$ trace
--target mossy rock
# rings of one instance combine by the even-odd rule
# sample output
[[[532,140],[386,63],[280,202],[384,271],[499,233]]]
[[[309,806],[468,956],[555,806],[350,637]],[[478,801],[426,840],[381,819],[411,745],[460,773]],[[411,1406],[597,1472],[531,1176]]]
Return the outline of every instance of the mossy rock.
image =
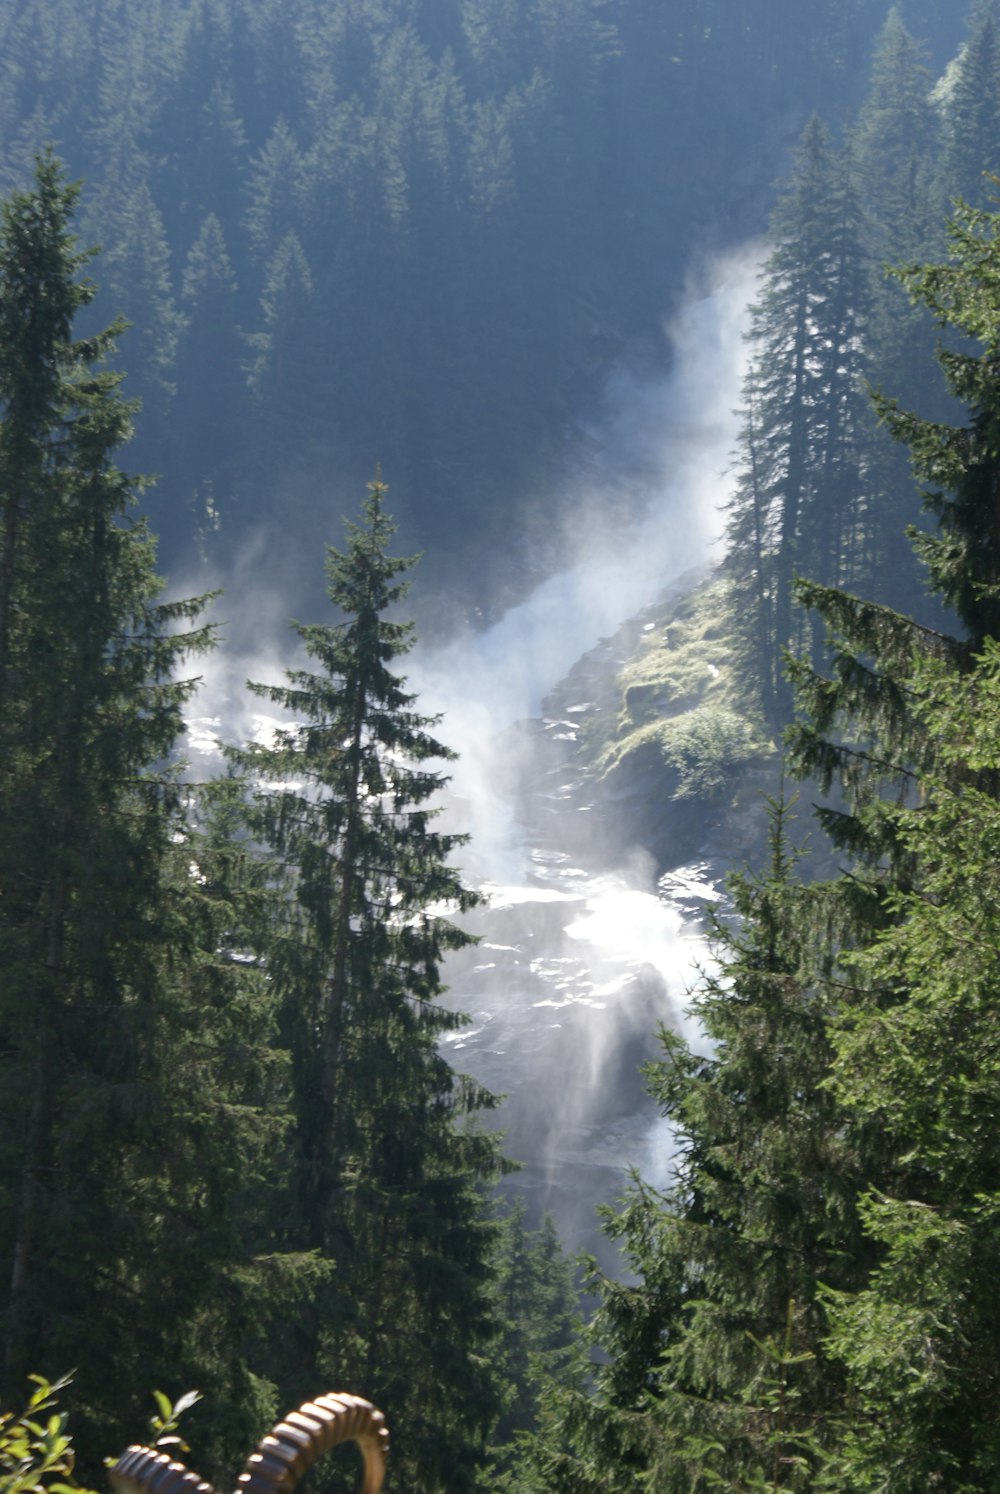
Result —
[[[670,678],[663,681],[636,682],[626,686],[624,694],[625,715],[637,726],[645,725],[663,716],[681,693],[680,685]]]
[[[691,589],[643,610],[580,661],[545,708],[556,717],[574,703],[579,734],[573,766],[580,775],[577,797],[609,845],[643,845],[663,865],[678,864],[678,858],[697,855],[729,814],[738,814],[744,798],[755,804],[772,771],[777,751],[759,714],[749,707],[745,685],[733,646],[728,582],[716,575],[691,579]]]
[[[698,799],[708,804],[719,802],[733,792],[743,769],[774,751],[745,717],[730,708],[706,703],[680,715],[654,721],[628,735],[607,750],[600,765],[601,777],[608,782],[620,774],[648,779],[651,754],[656,751],[663,776],[663,788],[673,800]]]

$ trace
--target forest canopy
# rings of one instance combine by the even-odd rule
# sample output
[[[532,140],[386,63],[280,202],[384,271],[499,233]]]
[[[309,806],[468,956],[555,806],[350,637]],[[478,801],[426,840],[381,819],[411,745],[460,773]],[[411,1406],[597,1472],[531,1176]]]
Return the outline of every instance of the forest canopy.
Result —
[[[182,5],[0,0],[0,170],[6,194],[0,231],[0,1307],[3,1406],[23,1404],[32,1374],[65,1375],[84,1479],[140,1425],[150,1390],[200,1390],[190,1416],[205,1473],[231,1471],[278,1414],[342,1374],[391,1415],[397,1485],[425,1491],[739,1490],[986,1494],[997,1487],[997,961],[1000,319],[1000,9],[978,0],[964,21],[943,4],[602,0],[190,0]],[[442,608],[483,615],[555,567],[566,471],[586,465],[609,370],[633,356],[660,367],[662,326],[691,260],[763,233],[718,589],[735,685],[696,742],[652,730],[693,813],[724,808],[726,782],[764,739],[817,798],[827,876],[806,875],[788,780],[770,797],[761,864],[734,873],[713,925],[717,964],[693,996],[701,1047],[668,1030],[646,1078],[678,1151],[666,1190],[639,1177],[604,1221],[630,1274],[588,1273],[593,1321],[581,1331],[574,1280],[552,1225],[497,1197],[508,1164],[489,1119],[497,1098],[448,1063],[443,1039],[465,1023],[444,1001],[444,956],[470,943],[462,917],[480,901],[439,810],[453,753],[400,671],[415,639],[405,601],[419,541]],[[249,687],[284,715],[267,740],[231,744],[222,776],[198,784],[181,755],[185,708],[216,637],[204,595],[178,596],[161,579],[154,528],[170,565],[214,575],[255,535],[274,566],[326,549],[325,580],[313,563],[281,676]],[[657,682],[631,698],[658,727]],[[379,460],[400,496],[401,553]],[[331,1494],[353,1483],[343,1465],[321,1475]]]
[[[873,37],[886,18],[884,0],[710,0],[350,0],[178,0],[82,5],[76,0],[0,2],[0,185],[25,186],[35,152],[51,141],[83,183],[82,241],[103,244],[100,314],[133,322],[121,363],[144,411],[132,460],[161,478],[148,500],[168,571],[187,565],[196,544],[219,566],[258,528],[300,562],[331,490],[345,508],[381,461],[408,545],[427,547],[426,575],[468,607],[520,589],[552,567],[560,489],[581,477],[604,382],[619,358],[665,359],[661,322],[673,312],[689,267],[762,231],[786,154],[814,109],[838,125],[859,102]],[[962,38],[961,19],[949,4],[913,0],[907,18],[942,68]]]

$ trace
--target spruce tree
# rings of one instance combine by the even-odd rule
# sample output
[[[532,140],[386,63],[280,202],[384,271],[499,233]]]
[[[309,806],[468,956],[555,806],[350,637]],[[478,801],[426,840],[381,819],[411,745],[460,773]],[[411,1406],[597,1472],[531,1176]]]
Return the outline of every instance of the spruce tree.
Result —
[[[252,357],[247,364],[248,381],[258,424],[251,445],[252,458],[261,463],[276,463],[276,455],[294,448],[297,462],[308,462],[314,450],[320,409],[328,410],[324,378],[329,349],[316,314],[315,282],[296,232],[288,230],[266,265],[260,300],[260,329],[246,335]]]
[[[825,789],[837,778],[849,795],[848,812],[823,810],[822,819],[837,844],[877,857],[891,845],[892,810],[879,798],[879,786],[892,786],[893,793],[916,791],[915,772],[933,761],[935,744],[911,709],[907,680],[922,657],[947,657],[958,670],[967,667],[986,637],[1000,635],[1000,534],[994,497],[998,480],[997,431],[1000,426],[1000,392],[994,375],[1000,347],[1000,214],[960,203],[948,228],[951,255],[946,263],[912,266],[897,273],[910,295],[932,312],[939,325],[962,334],[964,345],[940,348],[938,356],[948,388],[969,410],[966,425],[950,425],[901,409],[894,400],[877,395],[877,409],[894,435],[910,447],[913,472],[921,487],[925,508],[938,519],[937,530],[912,530],[913,543],[927,570],[929,586],[963,625],[960,637],[931,629],[887,607],[811,581],[800,583],[799,598],[823,617],[836,644],[832,674],[824,677],[801,662],[794,669],[802,715],[790,736],[793,760],[803,773],[815,773]]]
[[[0,898],[0,1395],[16,1403],[29,1370],[54,1377],[76,1368],[72,1392],[82,1461],[94,1478],[124,1424],[139,1425],[150,1387],[197,1383],[206,1391],[204,1430],[208,1461],[234,1456],[270,1411],[268,1386],[250,1371],[246,1298],[261,1281],[256,1257],[274,1253],[262,1188],[267,1150],[280,1146],[282,1100],[271,993],[258,967],[238,957],[247,918],[237,852],[193,832],[179,772],[169,768],[193,682],[178,676],[185,658],[210,644],[198,601],[163,602],[149,534],[131,513],[137,482],[116,466],[115,449],[129,436],[133,407],[119,396],[121,376],[105,367],[118,327],[74,341],[72,319],[95,295],[70,227],[77,193],[50,155],[38,162],[35,186],[6,203],[0,228]]]
[[[895,437],[910,448],[915,476],[922,485],[925,506],[937,521],[936,531],[913,535],[917,552],[927,566],[930,586],[964,626],[966,651],[976,652],[983,637],[1000,635],[1000,523],[994,498],[998,473],[997,432],[1000,427],[1000,393],[996,377],[1000,335],[1000,212],[959,203],[948,229],[949,259],[946,263],[914,266],[900,271],[900,279],[913,299],[929,308],[939,326],[959,334],[960,347],[942,347],[938,355],[948,389],[968,411],[968,424],[956,427],[900,409],[896,400],[880,400],[881,411]]]
[[[885,264],[895,263],[922,250],[930,229],[929,177],[937,126],[930,96],[932,80],[922,48],[906,28],[900,7],[894,4],[877,39],[873,56],[869,89],[851,134],[860,190],[869,208],[868,230],[875,268],[881,277]]]
[[[611,1362],[598,1372],[600,1396],[556,1395],[554,1424],[538,1440],[538,1460],[553,1490],[612,1491],[628,1476],[659,1494],[682,1494],[695,1487],[769,1488],[776,1468],[782,1490],[810,1490],[830,1440],[844,1380],[825,1352],[820,1285],[861,1280],[864,1252],[854,1201],[859,1184],[857,1150],[842,1108],[825,1086],[833,1054],[828,993],[842,919],[836,894],[823,886],[805,887],[796,882],[784,802],[772,802],[770,864],[761,876],[737,875],[730,882],[732,908],[715,922],[718,971],[706,977],[692,1004],[705,1036],[705,1052],[694,1052],[677,1033],[663,1031],[665,1057],[648,1068],[649,1086],[674,1130],[677,1180],[665,1195],[638,1180],[620,1210],[608,1216],[608,1231],[621,1245],[634,1283],[603,1280],[593,1339]]]
[[[761,293],[752,311],[750,369],[745,386],[745,423],[739,456],[739,482],[731,507],[726,567],[733,582],[733,619],[769,719],[778,727],[789,717],[790,703],[782,675],[782,651],[797,640],[791,593],[795,571],[838,582],[863,567],[863,487],[860,444],[864,418],[860,382],[864,367],[862,340],[867,298],[856,200],[849,159],[833,150],[823,126],[814,118],[803,133],[789,182],[771,223],[773,248],[763,268]]]
[[[440,1039],[464,1020],[441,1005],[443,953],[469,941],[448,915],[475,902],[450,859],[463,838],[435,829],[432,802],[446,780],[429,764],[452,756],[430,733],[436,720],[420,714],[392,664],[412,646],[412,627],[394,616],[411,562],[387,551],[394,528],[383,509],[384,485],[374,481],[359,525],[349,524],[347,548],[327,552],[328,593],[339,619],[331,624],[294,625],[314,668],[289,670],[286,684],[251,687],[294,717],[273,743],[238,754],[249,773],[282,786],[260,789],[252,822],[283,869],[286,903],[268,953],[268,970],[280,996],[293,1063],[298,1193],[290,1223],[300,1244],[333,1266],[329,1290],[320,1290],[295,1348],[305,1393],[332,1376],[392,1410],[395,1468],[401,1484],[430,1491],[472,1489],[498,1405],[495,1374],[484,1355],[494,1333],[490,1257],[495,1227],[483,1209],[482,1189],[498,1170],[497,1142],[470,1123],[493,1100],[479,1086],[454,1074],[439,1050]]]
[[[483,1490],[521,1494],[546,1487],[535,1481],[536,1460],[531,1456],[542,1396],[559,1390],[582,1389],[586,1379],[587,1365],[582,1342],[582,1323],[570,1263],[564,1256],[553,1220],[547,1214],[538,1230],[527,1229],[525,1203],[520,1199],[503,1217],[497,1252],[497,1312],[502,1329],[497,1351],[504,1383],[504,1410],[495,1432],[494,1460],[482,1479]]]
[[[133,350],[126,376],[126,389],[143,403],[145,415],[139,438],[142,450],[161,460],[169,439],[168,415],[175,388],[176,354],[185,323],[175,301],[171,278],[171,253],[162,216],[138,162],[133,164],[89,206],[85,227],[107,244],[102,261],[104,296],[113,306],[121,308],[133,330]]]
[[[993,1353],[997,1321],[992,1265],[997,1237],[995,1146],[990,1121],[996,1102],[992,992],[995,962],[990,859],[995,827],[998,777],[990,740],[996,717],[995,637],[1000,616],[1000,533],[996,516],[998,391],[996,379],[1000,322],[1000,214],[959,204],[949,230],[951,260],[901,271],[903,283],[943,326],[965,334],[960,344],[938,352],[949,389],[968,406],[962,427],[933,422],[881,399],[883,418],[908,446],[937,530],[912,535],[934,590],[962,624],[953,634],[933,632],[905,616],[824,587],[802,586],[802,597],[827,619],[838,644],[832,679],[798,668],[800,695],[808,714],[791,739],[798,762],[845,790],[845,809],[821,814],[836,841],[860,862],[849,881],[864,912],[851,965],[851,997],[841,1014],[831,1078],[838,1098],[855,1120],[883,1134],[883,1162],[867,1158],[863,1219],[879,1259],[860,1290],[829,1292],[830,1350],[845,1365],[852,1418],[829,1469],[830,1487],[912,1494],[933,1486],[985,1492],[995,1481],[997,1446]]]
[[[245,220],[253,261],[262,265],[267,264],[285,237],[296,230],[302,219],[303,179],[302,154],[283,116],[279,117],[265,145],[251,166],[247,188],[248,205]]]
[[[180,297],[187,323],[179,346],[174,417],[186,431],[183,453],[179,453],[172,474],[177,489],[205,530],[218,529],[235,512],[232,455],[238,448],[239,423],[246,392],[240,369],[241,335],[236,323],[235,305],[238,289],[219,219],[213,214],[208,214],[187,256]]]
[[[991,6],[973,22],[971,34],[935,91],[942,117],[943,145],[940,183],[942,204],[946,206],[959,195],[977,206],[983,206],[989,197],[988,175],[1000,169],[1000,45],[997,29],[998,19]]]
[[[908,1494],[933,1486],[985,1491],[995,1479],[994,1293],[989,1264],[995,1255],[993,1022],[987,994],[994,970],[989,871],[997,777],[987,740],[994,718],[995,667],[978,694],[976,654],[996,630],[1000,550],[995,508],[1000,215],[961,206],[951,227],[952,261],[900,272],[910,294],[967,340],[939,354],[950,390],[969,405],[968,424],[954,428],[877,401],[889,429],[907,441],[938,531],[914,536],[935,591],[958,615],[966,636],[950,636],[834,587],[802,582],[798,593],[831,626],[836,652],[832,679],[802,660],[795,671],[803,717],[791,737],[796,762],[845,794],[843,807],[821,811],[822,821],[855,864],[830,890],[789,885],[777,840],[770,878],[756,898],[737,883],[743,957],[722,962],[727,983],[696,1002],[714,1050],[699,1060],[671,1038],[673,1062],[657,1083],[683,1142],[678,1187],[665,1201],[641,1185],[611,1224],[640,1280],[636,1286],[603,1283],[597,1340],[613,1359],[601,1375],[603,1399],[563,1398],[553,1425],[563,1444],[541,1453],[551,1487],[577,1491],[615,1488],[624,1467],[658,1490],[689,1489],[699,1477],[731,1487],[866,1489]],[[781,1293],[787,1293],[787,1334],[777,1331]],[[970,712],[982,700],[982,733],[969,730]]]
[[[937,123],[930,97],[931,78],[920,48],[904,26],[900,9],[894,6],[876,43],[870,88],[850,138],[861,199],[869,306],[866,328],[867,376],[876,387],[892,391],[906,406],[933,412],[943,402],[933,386],[933,329],[927,309],[914,304],[888,266],[920,261],[941,251],[942,225],[932,184],[939,157]],[[867,496],[864,519],[865,546],[869,561],[863,583],[878,600],[893,607],[927,613],[921,570],[904,532],[919,510],[905,450],[879,422],[876,410],[870,408],[864,429],[863,460]]]
[[[868,1126],[898,1140],[900,1182],[874,1172],[862,1201],[863,1223],[880,1259],[856,1293],[827,1289],[828,1349],[845,1367],[852,1414],[826,1476],[830,1488],[912,1494],[935,1487],[985,1492],[995,1487],[1000,1447],[995,1346],[1000,1329],[1000,1304],[995,1267],[1000,1234],[1000,1178],[994,1125],[1000,1098],[1000,1033],[995,995],[1000,974],[1000,799],[1000,653],[992,638],[971,670],[959,673],[940,661],[919,663],[908,680],[914,713],[935,743],[935,766],[919,773],[920,803],[897,814],[895,829],[912,869],[910,882],[886,893],[888,923],[851,962],[852,981],[868,997],[856,1001],[837,1039],[833,1078],[838,1102]]]
[[[116,393],[118,378],[91,365],[111,348],[114,330],[84,342],[72,342],[71,321],[93,292],[78,276],[87,257],[77,252],[69,226],[77,191],[65,185],[53,158],[40,161],[34,192],[14,194],[4,210],[0,258],[3,550],[0,559],[0,672],[3,928],[3,1050],[12,1078],[1,1092],[27,1123],[4,1128],[8,1166],[3,1250],[7,1304],[6,1363],[8,1375],[22,1374],[41,1339],[53,1294],[43,1239],[56,1200],[54,1150],[67,1101],[74,1032],[97,993],[85,994],[96,976],[101,990],[118,940],[109,940],[112,903],[126,874],[141,899],[155,877],[155,825],[163,813],[163,794],[152,781],[127,809],[119,789],[169,749],[178,725],[183,688],[159,683],[185,649],[162,634],[171,612],[158,613],[148,544],[140,531],[119,525],[129,501],[129,480],[112,465],[111,454],[129,433],[130,411]],[[128,817],[135,816],[136,835],[127,835]]]

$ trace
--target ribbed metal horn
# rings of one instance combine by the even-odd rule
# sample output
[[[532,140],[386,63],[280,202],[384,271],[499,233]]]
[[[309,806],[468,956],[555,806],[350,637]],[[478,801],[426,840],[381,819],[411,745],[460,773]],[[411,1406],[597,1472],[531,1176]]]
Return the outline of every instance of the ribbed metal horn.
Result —
[[[290,1494],[299,1480],[321,1455],[336,1445],[352,1440],[358,1443],[364,1460],[364,1479],[361,1494],[379,1494],[384,1478],[388,1435],[383,1415],[369,1402],[348,1393],[327,1393],[303,1405],[276,1425],[248,1460],[237,1486],[237,1494]]]
[[[304,1474],[324,1453],[342,1442],[357,1441],[364,1460],[364,1480],[360,1494],[379,1494],[384,1479],[388,1434],[382,1413],[369,1402],[349,1393],[327,1393],[303,1405],[276,1425],[250,1457],[238,1481],[236,1494],[290,1494]],[[131,1445],[108,1472],[114,1494],[216,1494],[212,1486],[168,1456],[141,1445]]]
[[[109,1471],[109,1480],[116,1494],[215,1494],[213,1487],[166,1454],[140,1445],[131,1445]]]

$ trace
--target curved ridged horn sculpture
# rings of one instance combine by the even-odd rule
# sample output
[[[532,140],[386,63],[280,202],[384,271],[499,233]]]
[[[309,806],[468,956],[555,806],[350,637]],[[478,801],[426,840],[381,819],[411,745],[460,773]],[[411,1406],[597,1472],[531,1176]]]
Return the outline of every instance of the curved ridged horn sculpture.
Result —
[[[288,1494],[321,1455],[342,1442],[357,1441],[364,1460],[364,1478],[361,1494],[379,1494],[384,1478],[388,1436],[382,1413],[360,1397],[338,1392],[321,1395],[288,1415],[261,1442],[249,1459],[238,1481],[236,1494]],[[167,1455],[143,1446],[131,1445],[108,1472],[115,1494],[217,1494],[211,1485]]]

